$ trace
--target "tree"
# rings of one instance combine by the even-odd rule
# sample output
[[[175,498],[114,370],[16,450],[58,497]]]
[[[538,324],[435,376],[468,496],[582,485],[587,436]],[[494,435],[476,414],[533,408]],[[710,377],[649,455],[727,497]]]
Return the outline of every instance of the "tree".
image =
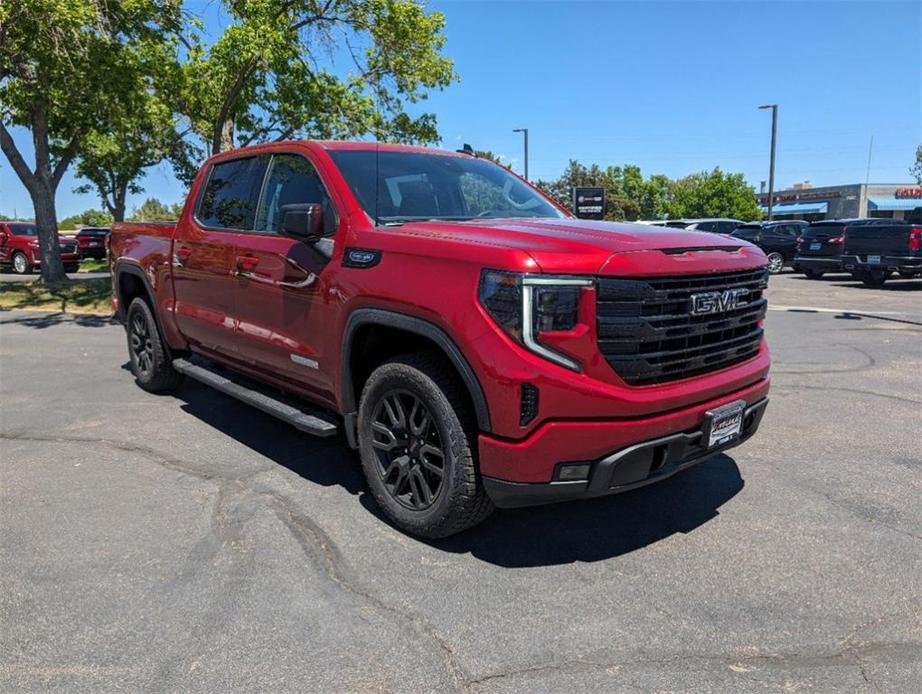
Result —
[[[91,131],[106,132],[106,114],[120,110],[126,92],[132,91],[138,70],[136,56],[141,47],[162,41],[165,34],[178,31],[181,25],[180,0],[133,0],[129,3],[94,0],[21,0],[0,3],[0,132],[0,147],[32,199],[40,247],[42,280],[48,284],[66,281],[59,253],[55,200],[58,184]],[[35,154],[35,166],[30,168],[13,139],[9,128],[19,126],[29,129]]]
[[[148,198],[141,206],[135,207],[130,216],[128,221],[143,222],[174,221],[178,219],[182,211],[183,207],[183,203],[178,203],[171,205],[167,205],[155,198]]]
[[[122,103],[110,109],[106,131],[94,130],[85,136],[77,166],[77,174],[91,182],[77,188],[74,192],[87,193],[94,189],[114,221],[124,221],[128,193],[138,194],[144,191],[138,182],[145,174],[145,169],[159,163],[168,157],[181,166],[192,168],[188,162],[189,148],[177,131],[178,123],[169,104],[167,84],[176,78],[181,68],[177,52],[179,43],[175,37],[145,48],[145,52],[139,54],[133,90],[126,93]]]
[[[761,213],[756,201],[754,188],[746,183],[742,174],[734,174],[724,173],[717,167],[711,171],[693,174],[677,181],[673,188],[673,198],[668,206],[669,216],[678,218],[727,217],[746,220],[761,218]]]
[[[443,13],[426,11],[416,0],[297,0],[248,2],[223,0],[231,24],[207,50],[197,46],[190,50],[177,105],[196,134],[206,143],[206,153],[214,153],[234,146],[301,136],[341,138],[373,134],[377,139],[424,143],[438,140],[432,113],[413,118],[404,111],[404,106],[424,100],[429,89],[443,88],[456,79],[451,60],[439,54],[445,43]]]
[[[487,160],[509,169],[511,168],[511,164],[503,162],[500,156],[489,150],[474,150],[474,155],[478,158]]]
[[[62,219],[59,225],[60,229],[70,230],[85,226],[109,226],[113,220],[112,216],[108,213],[100,210],[92,209],[88,209],[78,214]]]
[[[918,184],[922,185],[922,145],[918,145],[916,152],[915,163],[910,169],[910,173],[914,176]]]

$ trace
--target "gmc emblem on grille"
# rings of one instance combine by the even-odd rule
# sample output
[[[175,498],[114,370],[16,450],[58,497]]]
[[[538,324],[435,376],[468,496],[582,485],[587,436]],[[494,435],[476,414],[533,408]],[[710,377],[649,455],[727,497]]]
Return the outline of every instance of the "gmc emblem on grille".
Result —
[[[748,303],[742,298],[749,294],[749,289],[741,288],[736,288],[723,291],[718,291],[695,294],[691,295],[691,315],[700,315],[721,313],[733,310]]]

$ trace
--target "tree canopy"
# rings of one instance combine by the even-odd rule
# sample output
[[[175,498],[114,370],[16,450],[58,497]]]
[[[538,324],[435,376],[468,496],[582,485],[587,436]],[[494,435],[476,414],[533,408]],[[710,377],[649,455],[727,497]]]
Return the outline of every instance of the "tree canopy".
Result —
[[[107,212],[95,209],[87,209],[80,213],[62,219],[59,224],[60,228],[66,230],[73,230],[79,227],[90,226],[107,226],[111,224],[113,220],[112,216]]]
[[[151,197],[146,199],[144,203],[134,208],[128,219],[129,221],[142,222],[174,221],[178,219],[181,214],[183,207],[183,203],[175,203],[171,205],[166,204],[156,198]]]
[[[231,22],[220,37],[206,49],[196,45],[189,52],[176,105],[205,146],[205,154],[251,143],[305,136],[324,138],[345,138],[372,134],[376,139],[423,143],[438,140],[434,115],[425,113],[413,118],[404,106],[424,100],[429,90],[443,88],[456,79],[452,61],[440,53],[445,43],[443,13],[429,11],[413,0],[223,0]]]
[[[661,219],[665,218],[730,217],[746,220],[760,218],[760,212],[755,200],[755,190],[744,181],[742,174],[727,174],[716,168],[710,172],[692,174],[676,181],[658,173],[645,179],[639,167],[635,165],[601,167],[597,164],[585,165],[571,159],[560,178],[550,181],[539,181],[535,184],[567,207],[572,207],[572,188],[579,186],[600,186],[606,190],[605,219],[616,220]]]

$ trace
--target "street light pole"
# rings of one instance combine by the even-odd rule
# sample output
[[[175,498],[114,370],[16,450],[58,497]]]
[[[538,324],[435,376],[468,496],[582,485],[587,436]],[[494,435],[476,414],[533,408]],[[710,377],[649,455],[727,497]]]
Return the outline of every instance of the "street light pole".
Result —
[[[768,204],[768,221],[772,221],[773,217],[773,200],[774,184],[775,162],[776,149],[778,104],[759,105],[759,109],[772,109],[772,126],[771,143],[770,166]]]
[[[528,128],[518,128],[513,130],[513,132],[519,132],[523,133],[524,137],[524,177],[527,182],[529,179],[528,163],[529,157],[528,132]]]

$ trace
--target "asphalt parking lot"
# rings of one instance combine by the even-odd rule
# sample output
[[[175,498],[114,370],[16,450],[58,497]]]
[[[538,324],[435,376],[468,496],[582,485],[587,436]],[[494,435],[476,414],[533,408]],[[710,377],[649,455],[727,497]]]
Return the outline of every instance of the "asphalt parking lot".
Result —
[[[922,281],[898,281],[870,290],[840,275],[816,283],[788,273],[772,279],[767,329],[774,356],[772,402],[754,440],[658,485],[602,500],[498,513],[480,528],[442,542],[422,543],[387,526],[366,491],[354,456],[339,439],[318,441],[193,382],[174,396],[153,396],[136,388],[127,369],[123,330],[103,319],[0,311],[0,691],[337,691],[585,692],[590,691],[916,691],[922,673]]]

